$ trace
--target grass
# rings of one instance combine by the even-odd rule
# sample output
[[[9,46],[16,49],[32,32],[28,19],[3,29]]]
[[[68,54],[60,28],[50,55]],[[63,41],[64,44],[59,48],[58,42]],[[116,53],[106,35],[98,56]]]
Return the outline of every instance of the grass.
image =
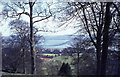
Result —
[[[58,56],[58,54],[41,54],[39,55],[48,56]]]
[[[73,61],[73,57],[69,56],[59,56],[57,57],[56,57],[50,60],[50,61],[54,62],[57,61],[61,61],[61,63],[64,63],[62,62],[67,63],[69,63],[71,67],[72,70],[76,68],[72,65],[70,64],[73,63],[74,59]],[[48,62],[49,62],[49,61],[48,60]],[[74,74],[74,73],[73,72],[73,74]],[[61,64],[61,65],[62,65],[62,64]]]
[[[70,56],[59,56],[52,59],[54,61],[58,60],[62,62],[63,63],[64,62],[65,63],[69,63],[70,64],[73,60],[74,59]]]

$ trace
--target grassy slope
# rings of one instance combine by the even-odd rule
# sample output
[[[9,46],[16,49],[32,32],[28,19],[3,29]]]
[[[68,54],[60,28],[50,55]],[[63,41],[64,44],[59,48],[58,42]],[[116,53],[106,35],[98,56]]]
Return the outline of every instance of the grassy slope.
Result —
[[[72,65],[70,64],[73,63],[73,57],[69,56],[59,56],[54,58],[51,60],[46,62],[52,62],[50,61],[54,62],[57,61],[61,61],[61,63],[64,63],[62,62],[66,63],[70,63],[69,64],[71,68],[71,70],[73,70],[76,68]],[[72,71],[74,76],[74,73],[75,75],[74,71]],[[62,64],[61,64],[61,65],[62,65]]]
[[[71,63],[73,59],[71,56],[59,56],[54,58],[50,61],[54,61],[58,60],[62,62],[63,64],[63,62],[66,63],[72,64]]]
[[[40,55],[47,56],[47,55],[50,56],[58,56],[58,54],[49,54],[45,53],[47,54],[42,54]]]

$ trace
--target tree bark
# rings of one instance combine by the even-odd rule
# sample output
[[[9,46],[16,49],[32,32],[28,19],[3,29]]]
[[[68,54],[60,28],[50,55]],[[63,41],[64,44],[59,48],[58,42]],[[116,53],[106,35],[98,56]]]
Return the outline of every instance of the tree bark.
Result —
[[[120,37],[118,40],[118,51],[119,49],[118,56],[118,77],[120,77]]]
[[[77,48],[77,63],[78,61],[77,66],[77,77],[79,77],[79,55],[80,51],[79,53],[79,48]]]
[[[26,74],[26,69],[25,58],[25,49],[23,47],[23,73]]]
[[[97,69],[96,67],[97,70],[96,71],[97,75],[100,75],[100,69],[101,57],[101,29],[98,29],[97,36],[97,45],[96,43],[97,47],[96,49],[97,61]]]
[[[109,37],[108,39],[109,28],[111,21],[111,17],[110,8],[111,2],[109,2],[106,4],[106,8],[105,19],[105,23],[103,33],[103,38],[102,51],[101,64],[101,75],[106,75],[106,64],[108,51],[108,45]]]
[[[34,40],[33,27],[33,20],[32,16],[33,10],[33,2],[29,2],[30,12],[30,45],[31,59],[31,74],[35,74],[35,69],[36,71],[35,64],[35,57],[34,44]]]
[[[118,58],[118,77],[120,77],[120,50],[118,54],[119,55]]]

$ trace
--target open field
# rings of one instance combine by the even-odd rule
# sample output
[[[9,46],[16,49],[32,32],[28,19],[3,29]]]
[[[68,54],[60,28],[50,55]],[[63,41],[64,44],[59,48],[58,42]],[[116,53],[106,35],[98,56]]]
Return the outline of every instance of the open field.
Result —
[[[73,69],[72,74],[72,75],[76,75],[75,70],[74,72],[75,66],[73,64],[72,66],[73,60],[74,62],[73,57],[69,56],[59,56],[55,57],[48,61],[44,61],[43,65],[44,63],[44,66],[42,67],[45,72],[46,76],[48,73],[46,72],[53,71],[49,69],[52,69],[49,67],[53,67],[51,68],[57,71],[54,71],[54,75],[56,75],[63,63],[68,63],[70,65],[71,69],[72,71]],[[51,66],[51,64],[52,64],[52,65]]]
[[[51,54],[43,53],[45,54],[41,54],[39,55],[48,56],[58,56],[58,54]]]
[[[69,56],[60,56],[56,57],[50,60],[53,61],[58,61],[56,60],[63,62],[61,63],[65,62],[63,63],[69,63],[69,64],[73,61],[73,57]]]

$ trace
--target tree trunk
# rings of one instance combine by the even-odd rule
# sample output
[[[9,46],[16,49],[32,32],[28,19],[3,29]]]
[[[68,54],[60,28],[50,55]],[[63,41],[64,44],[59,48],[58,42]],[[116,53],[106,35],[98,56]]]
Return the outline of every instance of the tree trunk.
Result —
[[[77,77],[79,77],[79,47],[77,50]]]
[[[118,77],[120,77],[120,52],[119,50],[118,57]]]
[[[120,37],[118,40],[118,51],[119,49],[118,54],[118,77],[120,77]]]
[[[109,28],[111,20],[111,16],[110,9],[111,2],[109,2],[106,4],[106,8],[105,19],[105,23],[103,33],[103,38],[102,51],[101,64],[101,75],[105,75],[106,73],[106,64],[108,51],[108,43],[109,37],[108,39]]]
[[[96,52],[97,56],[97,73],[96,71],[97,75],[100,75],[101,67],[101,45],[102,47],[101,42],[102,31],[103,21],[103,16],[102,14],[102,19],[100,19],[99,23],[101,24],[99,24],[97,33],[97,37],[96,41],[97,39],[96,46],[96,51],[97,53]],[[101,3],[101,11],[103,11],[102,8],[103,8]],[[101,17],[101,15],[99,16]],[[102,22],[100,22],[100,21],[101,21]]]
[[[2,57],[2,35],[0,31],[0,56]],[[2,59],[1,57],[0,59],[0,70],[4,70],[2,68]],[[2,72],[0,72],[0,76],[2,76]]]
[[[96,71],[97,75],[100,75],[100,69],[101,57],[101,29],[98,29],[97,36],[97,45],[96,43],[97,47],[96,49],[97,61],[97,69],[96,67],[97,70]]]
[[[33,20],[32,16],[33,10],[33,2],[29,2],[30,12],[30,43],[31,57],[31,74],[35,74],[35,69],[36,71],[35,66],[35,56],[34,45],[34,41],[33,28]]]
[[[23,73],[26,74],[26,69],[25,58],[25,49],[23,47]]]

